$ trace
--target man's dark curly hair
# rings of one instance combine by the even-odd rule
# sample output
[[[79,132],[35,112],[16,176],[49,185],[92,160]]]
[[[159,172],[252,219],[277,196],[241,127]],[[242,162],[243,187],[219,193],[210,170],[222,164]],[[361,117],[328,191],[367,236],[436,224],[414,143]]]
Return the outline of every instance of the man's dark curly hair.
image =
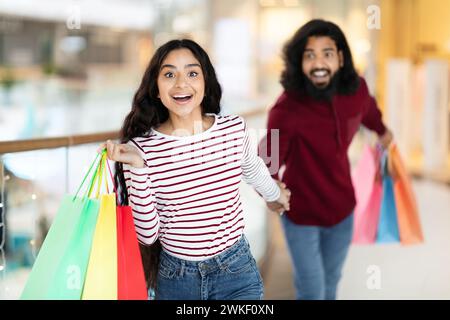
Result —
[[[327,36],[334,40],[338,50],[342,52],[344,63],[339,72],[339,82],[337,85],[337,92],[346,95],[354,93],[357,89],[359,85],[359,77],[354,67],[352,56],[350,49],[344,34],[340,28],[335,24],[331,22],[319,19],[314,19],[303,25],[285,45],[283,51],[283,59],[285,64],[285,68],[282,73],[280,82],[285,90],[290,91],[305,92],[305,76],[302,70],[302,59],[307,42],[309,37]]]

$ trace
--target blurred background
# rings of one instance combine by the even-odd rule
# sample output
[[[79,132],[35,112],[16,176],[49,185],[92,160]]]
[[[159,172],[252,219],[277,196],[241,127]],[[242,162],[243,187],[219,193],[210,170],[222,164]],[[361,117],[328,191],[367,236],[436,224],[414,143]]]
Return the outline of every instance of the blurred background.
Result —
[[[450,110],[449,106],[450,0],[126,0],[1,0],[0,5],[0,257],[0,299],[17,299],[64,193],[75,191],[94,156],[99,141],[116,137],[147,64],[156,48],[170,39],[188,37],[200,43],[209,53],[223,88],[222,114],[242,114],[255,131],[255,141],[264,135],[267,112],[282,90],[278,80],[282,69],[281,48],[301,25],[313,18],[323,18],[337,23],[345,32],[359,73],[365,77],[383,112],[385,121],[393,131],[414,183],[425,236],[425,244],[409,247],[394,244],[351,247],[338,295],[342,299],[450,299]],[[294,299],[290,263],[277,217],[266,211],[264,202],[247,186],[243,184],[242,188],[246,217],[246,232],[262,272],[266,288],[266,299]],[[350,150],[352,165],[357,162],[364,144],[375,142],[373,135],[361,129]],[[381,286],[374,288],[367,284],[374,268],[380,271]]]

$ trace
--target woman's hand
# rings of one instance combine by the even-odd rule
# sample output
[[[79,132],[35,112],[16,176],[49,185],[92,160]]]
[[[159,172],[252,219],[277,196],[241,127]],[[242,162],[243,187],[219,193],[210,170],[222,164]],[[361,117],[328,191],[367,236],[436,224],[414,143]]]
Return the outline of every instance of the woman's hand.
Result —
[[[289,189],[287,189],[285,184],[279,181],[276,181],[281,190],[280,196],[277,201],[270,202],[266,202],[267,205],[270,210],[278,213],[281,214],[285,211],[289,211],[290,209],[289,203],[290,199],[291,193]]]
[[[128,164],[136,168],[143,168],[145,165],[144,161],[141,156],[137,148],[131,145],[127,144],[118,144],[108,140],[99,146],[98,152],[100,152],[106,148],[107,150],[107,155],[108,159],[118,162]]]

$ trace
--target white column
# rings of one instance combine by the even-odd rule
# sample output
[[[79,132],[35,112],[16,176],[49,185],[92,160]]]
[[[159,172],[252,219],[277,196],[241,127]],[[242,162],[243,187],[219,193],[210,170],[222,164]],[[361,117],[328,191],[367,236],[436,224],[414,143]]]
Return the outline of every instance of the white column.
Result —
[[[387,122],[388,126],[393,132],[397,144],[401,152],[405,157],[410,154],[412,142],[411,140],[412,132],[411,124],[413,120],[413,113],[411,101],[411,85],[412,67],[410,61],[406,59],[390,59],[388,63],[387,78],[386,105]]]
[[[448,93],[449,75],[448,63],[444,60],[430,59],[425,62],[425,86],[424,109],[424,130],[423,134],[424,140],[424,169],[429,172],[437,172],[446,168],[449,148],[449,97]]]
[[[258,99],[256,69],[257,64],[256,57],[256,45],[258,2],[253,0],[233,0],[227,1],[215,0],[212,4],[212,13],[213,17],[212,26],[212,30],[213,37],[211,55],[218,77],[224,91],[222,107],[224,114],[236,113],[250,110],[253,106],[254,101]]]

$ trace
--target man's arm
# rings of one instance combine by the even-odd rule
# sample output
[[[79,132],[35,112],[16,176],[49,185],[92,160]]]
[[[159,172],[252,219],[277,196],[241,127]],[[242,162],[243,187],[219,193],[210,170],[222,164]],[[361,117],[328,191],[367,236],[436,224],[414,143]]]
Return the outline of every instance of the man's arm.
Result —
[[[285,163],[292,139],[290,132],[291,132],[291,128],[288,127],[288,117],[285,112],[284,112],[275,106],[269,111],[267,129],[267,135],[259,142],[258,152],[259,156],[263,159],[273,178],[279,180],[279,168]]]
[[[377,133],[379,138],[379,143],[386,149],[388,148],[393,139],[393,135],[391,131],[385,126],[382,120],[382,114],[380,110],[377,105],[375,98],[369,95],[369,100],[362,118],[362,124],[367,128]]]

